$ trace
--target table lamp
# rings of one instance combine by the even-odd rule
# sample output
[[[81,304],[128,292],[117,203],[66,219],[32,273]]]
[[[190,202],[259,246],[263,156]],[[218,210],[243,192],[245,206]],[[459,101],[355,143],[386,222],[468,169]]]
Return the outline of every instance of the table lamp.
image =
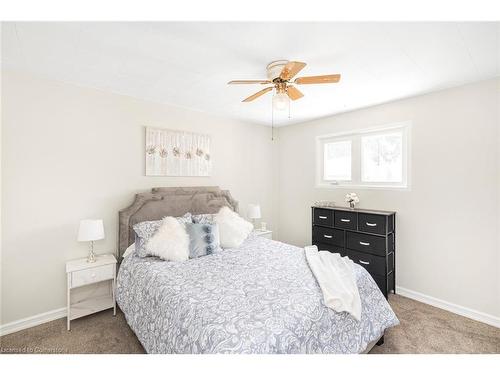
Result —
[[[88,254],[87,262],[92,263],[96,261],[94,250],[94,241],[106,238],[104,237],[104,231],[103,220],[91,220],[87,219],[82,221],[81,219],[78,234],[77,241],[82,242],[91,242],[89,256]]]
[[[254,226],[255,228],[255,220],[261,218],[261,214],[260,205],[256,204],[249,204],[248,207],[248,217],[251,219]]]

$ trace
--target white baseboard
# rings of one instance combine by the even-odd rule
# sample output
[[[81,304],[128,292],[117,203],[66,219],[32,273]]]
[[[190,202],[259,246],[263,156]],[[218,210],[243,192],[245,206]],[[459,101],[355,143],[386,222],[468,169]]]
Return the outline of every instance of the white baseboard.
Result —
[[[498,317],[475,310],[455,304],[411,290],[396,285],[396,293],[403,296],[447,311],[490,325],[500,328],[500,317]]]
[[[0,336],[6,335],[12,333],[36,326],[45,323],[58,319],[65,317],[67,315],[67,311],[66,307],[57,309],[26,318],[11,322],[0,326]]]

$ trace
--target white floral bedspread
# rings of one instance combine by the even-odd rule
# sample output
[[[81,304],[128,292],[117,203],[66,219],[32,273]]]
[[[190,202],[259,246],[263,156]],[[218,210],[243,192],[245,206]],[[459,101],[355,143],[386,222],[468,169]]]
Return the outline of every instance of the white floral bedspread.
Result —
[[[182,262],[166,262],[154,257],[142,258],[131,255],[122,261],[117,280],[117,301],[129,324],[148,353],[358,353],[364,351],[369,343],[381,336],[385,330],[400,323],[373,280],[363,267],[356,265],[355,270],[362,303],[361,322],[357,321],[347,313],[338,313],[324,306],[321,291],[307,263],[303,249],[257,236],[250,236],[239,249],[229,249],[222,252]]]

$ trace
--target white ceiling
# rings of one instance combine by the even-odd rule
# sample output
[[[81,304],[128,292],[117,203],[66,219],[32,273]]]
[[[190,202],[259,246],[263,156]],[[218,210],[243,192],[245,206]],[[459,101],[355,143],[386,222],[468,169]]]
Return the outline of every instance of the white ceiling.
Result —
[[[290,121],[285,113],[275,114],[275,123],[283,125],[305,121],[375,104],[498,76],[500,56],[499,37],[500,23],[229,23],[179,22],[29,23],[2,23],[2,63],[4,68],[20,70],[80,85],[93,87],[156,102],[167,103],[202,111],[269,125],[271,120],[271,94],[250,103],[241,103],[242,99],[261,89],[259,85],[227,86],[228,80],[265,78],[265,67],[271,61],[281,59],[304,61],[308,64],[298,76],[341,73],[342,78],[339,84],[300,86],[306,97],[292,103]]]

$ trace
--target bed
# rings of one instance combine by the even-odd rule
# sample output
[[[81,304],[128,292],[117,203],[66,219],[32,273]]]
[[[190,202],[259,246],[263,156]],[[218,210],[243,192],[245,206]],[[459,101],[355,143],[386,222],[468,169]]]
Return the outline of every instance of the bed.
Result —
[[[133,254],[122,259],[118,275],[116,295],[117,301],[128,323],[148,353],[366,353],[383,335],[385,330],[398,324],[397,318],[370,275],[361,267],[355,264],[355,272],[362,303],[362,314],[359,322],[346,312],[338,313],[324,306],[321,291],[308,265],[302,248],[258,236],[250,235],[240,247],[183,262],[166,262],[154,257],[139,258]],[[133,204],[120,212],[119,250],[121,255],[134,240],[132,226],[139,221],[160,219],[165,216],[181,216],[185,213],[216,213],[223,205],[238,211],[238,205],[229,192],[215,187],[190,188],[154,188],[151,193],[138,193]]]

